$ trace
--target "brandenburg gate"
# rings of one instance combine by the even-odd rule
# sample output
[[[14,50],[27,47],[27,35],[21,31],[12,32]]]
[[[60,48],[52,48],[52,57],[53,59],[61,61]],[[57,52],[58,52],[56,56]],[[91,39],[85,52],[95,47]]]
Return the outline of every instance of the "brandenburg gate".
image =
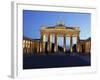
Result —
[[[73,52],[73,37],[76,37],[77,41],[76,44],[77,52],[79,52],[79,45],[78,47],[79,40],[79,36],[80,32],[79,27],[68,27],[63,24],[65,23],[60,22],[60,23],[54,26],[50,27],[42,26],[40,30],[41,34],[42,44],[42,52],[45,52],[46,46],[46,39],[47,41],[47,51],[50,52],[52,51],[52,38],[54,35],[54,52],[57,52],[58,50],[58,41],[57,41],[59,36],[63,37],[63,51],[66,52],[66,48],[67,50],[66,45],[66,37],[69,37],[70,39],[70,52]]]

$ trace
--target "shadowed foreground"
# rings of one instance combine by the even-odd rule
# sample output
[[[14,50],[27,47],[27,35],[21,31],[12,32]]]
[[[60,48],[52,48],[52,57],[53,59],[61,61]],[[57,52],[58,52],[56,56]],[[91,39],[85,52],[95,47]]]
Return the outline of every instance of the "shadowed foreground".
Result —
[[[71,55],[63,55],[65,54],[61,55],[56,55],[58,54],[54,55],[42,55],[36,56],[32,55],[28,56],[30,55],[25,55],[23,58],[23,69],[29,69],[44,68],[50,68],[65,67],[73,67],[86,66],[90,66],[91,65],[90,56],[91,55],[79,55],[75,54]]]

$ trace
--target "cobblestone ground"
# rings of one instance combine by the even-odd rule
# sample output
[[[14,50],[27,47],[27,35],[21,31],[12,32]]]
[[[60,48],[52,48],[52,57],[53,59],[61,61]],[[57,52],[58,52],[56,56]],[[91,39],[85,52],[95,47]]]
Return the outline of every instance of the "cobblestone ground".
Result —
[[[29,69],[44,68],[50,68],[65,67],[71,67],[86,66],[90,66],[91,64],[91,58],[89,54],[85,54],[81,53],[80,54],[74,53],[66,53],[68,54],[60,52],[58,53],[45,54],[41,55],[24,55],[23,58],[23,69]]]

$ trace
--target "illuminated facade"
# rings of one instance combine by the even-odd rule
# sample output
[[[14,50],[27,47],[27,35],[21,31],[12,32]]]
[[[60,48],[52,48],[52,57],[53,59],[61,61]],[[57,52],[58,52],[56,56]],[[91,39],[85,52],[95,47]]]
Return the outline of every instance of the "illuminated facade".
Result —
[[[23,40],[23,53],[27,54],[31,54],[35,52],[36,53],[40,53],[42,50],[42,44],[40,39],[32,39],[24,37]]]
[[[73,52],[73,37],[76,37],[76,47],[77,53],[82,52],[83,52],[83,48],[84,50],[84,52],[90,53],[91,45],[91,40],[87,39],[89,40],[80,40],[80,36],[78,35],[80,35],[80,31],[79,27],[68,27],[64,25],[65,24],[61,22],[61,23],[58,24],[54,26],[48,26],[50,27],[44,26],[42,26],[40,30],[41,36],[41,38],[39,39],[35,39],[23,38],[23,52],[26,53],[30,53],[30,54],[35,52],[36,53],[41,53],[41,54],[46,52],[46,51],[50,52],[55,51],[53,52],[58,52],[58,39],[59,35],[61,37],[63,37],[63,52],[67,52],[66,41],[67,43],[66,38],[67,37],[71,38],[70,39],[70,52]],[[54,48],[52,48],[52,38],[54,38]]]
[[[80,51],[78,52],[88,53],[92,53],[90,52],[91,50],[91,38],[89,38],[85,40],[80,40],[79,47],[80,45],[79,49],[80,47]]]

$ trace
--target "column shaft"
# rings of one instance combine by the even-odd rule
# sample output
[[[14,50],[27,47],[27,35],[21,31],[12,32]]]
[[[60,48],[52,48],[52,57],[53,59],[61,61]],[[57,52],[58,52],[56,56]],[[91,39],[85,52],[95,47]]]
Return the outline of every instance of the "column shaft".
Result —
[[[70,36],[70,37],[70,52],[73,52],[73,48],[72,43],[73,45],[72,36]]]
[[[39,45],[40,49],[40,54],[42,51],[42,42],[40,40],[40,47]]]
[[[50,34],[50,53],[52,50],[52,34]]]
[[[66,35],[64,35],[64,46],[63,51],[66,52]]]
[[[51,52],[52,46],[52,35],[50,33],[48,36],[48,52]]]
[[[50,52],[50,34],[48,34],[48,42],[47,47],[47,51]]]
[[[78,54],[80,50],[79,45],[79,36],[77,36],[77,45],[76,46]]]
[[[42,46],[43,50],[41,51],[45,52],[45,38],[46,38],[45,34],[42,34],[42,44],[43,48]]]
[[[58,50],[57,39],[57,34],[55,34],[55,43],[54,48],[54,52],[57,52]]]

